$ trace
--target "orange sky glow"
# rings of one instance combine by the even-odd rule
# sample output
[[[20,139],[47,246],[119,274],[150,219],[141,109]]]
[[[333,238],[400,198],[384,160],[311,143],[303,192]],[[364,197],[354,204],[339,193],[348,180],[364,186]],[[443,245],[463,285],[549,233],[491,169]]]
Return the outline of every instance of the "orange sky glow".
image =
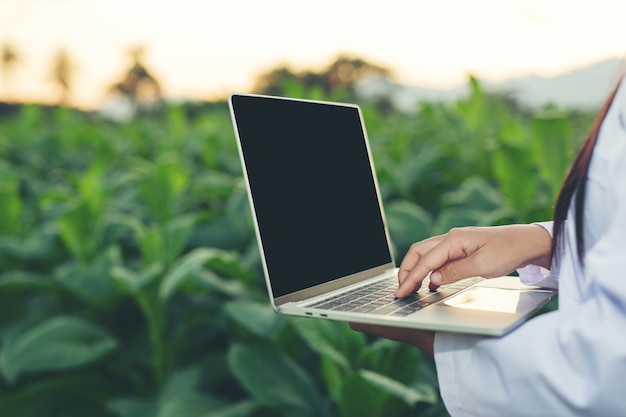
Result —
[[[9,43],[20,53],[20,61],[11,76],[0,80],[0,99],[54,101],[58,95],[50,78],[52,58],[61,48],[68,53],[75,65],[71,103],[86,108],[95,108],[101,104],[107,88],[121,77],[128,63],[128,49],[138,45],[146,47],[146,63],[160,81],[168,97],[207,99],[223,96],[230,92],[248,90],[257,75],[283,64],[298,69],[316,69],[329,64],[339,53],[349,53],[392,69],[398,81],[409,84],[447,88],[464,82],[469,72],[493,81],[532,73],[546,76],[608,58],[624,58],[626,51],[626,2],[622,0],[598,0],[591,2],[576,0],[476,0],[469,2],[462,0],[318,0],[314,3],[289,0],[178,0],[0,0],[0,44]]]

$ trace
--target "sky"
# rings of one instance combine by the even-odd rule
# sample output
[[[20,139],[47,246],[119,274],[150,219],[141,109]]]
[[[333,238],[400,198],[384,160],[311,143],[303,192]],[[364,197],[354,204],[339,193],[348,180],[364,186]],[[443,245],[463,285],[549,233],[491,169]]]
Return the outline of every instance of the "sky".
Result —
[[[466,81],[469,72],[492,82],[529,74],[548,76],[606,59],[626,57],[626,0],[620,0],[378,0],[175,0],[0,0],[0,45],[8,43],[20,53],[20,63],[10,79],[0,79],[0,100],[14,97],[22,100],[53,101],[59,97],[50,76],[53,57],[60,50],[65,50],[76,66],[71,102],[79,107],[96,108],[104,101],[106,88],[119,80],[129,64],[129,48],[145,46],[145,64],[160,81],[167,96],[177,98],[210,99],[236,91],[249,91],[257,75],[286,64],[295,70],[322,69],[341,53],[347,53],[391,69],[399,82],[438,88],[453,87]]]

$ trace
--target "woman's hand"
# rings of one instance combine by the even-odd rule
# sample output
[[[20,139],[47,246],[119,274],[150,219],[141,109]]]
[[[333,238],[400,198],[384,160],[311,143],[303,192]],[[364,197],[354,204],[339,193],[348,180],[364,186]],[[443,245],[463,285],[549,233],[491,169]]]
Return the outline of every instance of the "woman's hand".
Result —
[[[488,278],[502,276],[529,264],[533,264],[549,268],[552,239],[550,235],[543,227],[536,225],[510,225],[493,227],[473,227],[453,229],[447,234],[430,238],[412,245],[401,264],[399,272],[399,287],[396,293],[396,297],[406,297],[420,287],[423,279],[430,273],[431,286],[437,286],[473,276],[480,276]],[[350,323],[350,327],[355,330],[410,344],[433,356],[435,332],[430,331],[370,324]]]
[[[529,264],[533,264],[549,268],[552,239],[549,233],[540,225],[508,225],[506,226],[456,228],[443,235],[430,238],[412,245],[402,262],[398,272],[399,286],[395,294],[399,298],[406,297],[420,287],[423,279],[430,273],[431,288],[473,276],[481,276],[487,278],[502,276]]]

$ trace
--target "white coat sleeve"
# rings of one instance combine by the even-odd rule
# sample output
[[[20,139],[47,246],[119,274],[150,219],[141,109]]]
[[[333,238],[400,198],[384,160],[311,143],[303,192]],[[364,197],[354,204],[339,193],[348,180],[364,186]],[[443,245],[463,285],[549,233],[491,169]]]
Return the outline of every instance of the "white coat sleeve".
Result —
[[[555,279],[551,279],[550,270],[544,268],[537,265],[530,264],[522,268],[517,269],[517,272],[520,278],[521,282],[527,285],[536,285],[553,288],[558,288],[558,281]],[[552,236],[553,234],[553,222],[549,221],[550,222],[533,223],[543,228]]]
[[[559,310],[536,317],[502,338],[489,338],[437,332],[435,339],[435,356],[441,393],[449,413],[454,417],[461,416],[613,416],[626,415],[626,184],[626,152],[622,151],[608,189],[609,219],[606,231],[586,254],[584,278],[590,285],[587,298],[566,311]]]

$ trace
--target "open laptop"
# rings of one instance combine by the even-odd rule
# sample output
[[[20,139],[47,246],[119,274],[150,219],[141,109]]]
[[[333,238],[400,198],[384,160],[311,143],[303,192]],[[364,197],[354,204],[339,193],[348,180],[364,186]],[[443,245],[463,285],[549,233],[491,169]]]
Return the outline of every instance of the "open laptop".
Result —
[[[555,296],[555,291],[537,287],[525,287],[515,276],[492,279],[470,278],[429,292],[426,282],[412,297],[396,300],[393,295],[398,284],[392,249],[367,137],[360,108],[356,105],[246,94],[232,94],[228,100],[239,150],[270,300],[275,311],[282,314],[434,330],[492,335],[501,335],[513,329],[535,313]]]

